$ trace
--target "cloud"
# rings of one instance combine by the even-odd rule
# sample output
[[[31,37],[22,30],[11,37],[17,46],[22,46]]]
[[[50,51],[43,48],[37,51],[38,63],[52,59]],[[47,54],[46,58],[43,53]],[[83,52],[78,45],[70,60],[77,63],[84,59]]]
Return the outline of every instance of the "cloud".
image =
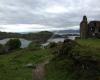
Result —
[[[75,26],[79,26],[80,21],[82,20],[82,16],[85,15],[87,15],[89,21],[92,20],[100,20],[100,0],[94,0],[96,1],[90,0],[59,0],[0,0],[0,24],[3,25],[8,25],[8,31],[12,31],[12,28],[17,28],[16,24],[17,26],[19,24],[29,25],[33,25],[37,24],[38,26],[37,27],[43,30],[44,27],[44,31],[46,27],[46,29],[50,29],[49,27],[58,29],[63,28],[71,27],[76,28]],[[25,27],[19,26],[21,27],[21,31],[31,31],[27,26],[26,30],[22,29]],[[13,25],[11,29],[9,25]],[[41,25],[43,28],[42,28],[38,25]],[[0,26],[0,30],[2,29]]]
[[[17,25],[14,24],[12,25],[0,25],[0,31],[9,32],[18,32],[16,33],[25,32],[34,32],[46,30],[44,31],[48,30],[49,31],[59,30],[60,29],[60,30],[69,29],[73,29],[73,27],[61,28],[51,27],[53,26],[47,26],[36,24],[15,24]],[[77,29],[78,29],[78,26],[73,26]]]
[[[53,13],[51,14],[55,13],[54,14],[62,13],[66,13],[67,11],[67,9],[65,7],[57,5],[53,5],[55,6],[51,6],[46,9],[47,14],[48,13]]]

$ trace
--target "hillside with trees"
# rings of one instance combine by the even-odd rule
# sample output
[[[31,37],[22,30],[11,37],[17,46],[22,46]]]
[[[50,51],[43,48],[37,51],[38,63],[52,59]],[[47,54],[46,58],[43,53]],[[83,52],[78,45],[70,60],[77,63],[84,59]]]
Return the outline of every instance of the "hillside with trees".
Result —
[[[4,32],[0,32],[0,41],[1,39],[10,38],[23,38],[29,40],[33,40],[31,41],[42,43],[47,41],[49,37],[50,38],[51,37],[53,33],[51,32],[45,31],[41,31],[43,32],[31,33],[24,34],[16,33],[10,33]]]

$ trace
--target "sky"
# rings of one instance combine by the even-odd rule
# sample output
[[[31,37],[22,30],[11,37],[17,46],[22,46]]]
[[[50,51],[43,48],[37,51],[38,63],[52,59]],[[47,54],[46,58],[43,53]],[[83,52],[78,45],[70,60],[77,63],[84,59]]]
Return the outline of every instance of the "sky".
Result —
[[[79,25],[81,21],[83,16],[86,15],[88,19],[88,21],[95,20],[100,20],[100,0],[0,0],[0,31],[11,32],[32,32],[37,31],[50,30],[50,31],[54,30],[58,30],[75,29],[79,29]]]

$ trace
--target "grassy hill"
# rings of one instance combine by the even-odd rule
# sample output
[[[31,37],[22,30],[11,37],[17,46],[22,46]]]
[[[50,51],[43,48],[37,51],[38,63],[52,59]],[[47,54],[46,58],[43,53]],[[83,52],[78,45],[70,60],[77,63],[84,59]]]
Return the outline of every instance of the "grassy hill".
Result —
[[[100,40],[98,39],[92,39],[82,40],[78,39],[80,40],[76,40],[76,42],[68,42],[58,44],[58,45],[59,46],[46,49],[43,49],[39,48],[39,44],[38,47],[36,44],[32,43],[31,43],[29,47],[25,49],[20,49],[12,52],[8,54],[0,55],[0,80],[32,80],[32,70],[35,69],[35,68],[38,63],[42,63],[45,60],[50,59],[49,65],[48,63],[46,66],[46,72],[45,79],[43,80],[100,80]],[[58,53],[59,52],[61,53]],[[32,66],[29,66],[30,65]]]
[[[79,40],[75,40],[80,44],[86,46],[92,47],[95,48],[99,48],[100,50],[100,39],[85,39],[87,40],[83,39],[77,39]]]
[[[89,39],[85,40],[79,40],[75,41],[79,44],[77,46],[73,45],[71,45],[75,47],[72,49],[73,51],[74,52],[70,53],[66,51],[65,50],[65,55],[64,53],[57,56],[54,57],[56,58],[53,58],[51,62],[47,65],[47,74],[45,80],[100,80],[100,40],[98,39]],[[65,43],[61,46],[66,46]],[[64,48],[63,47],[62,52],[64,52]],[[71,48],[69,48],[67,49],[66,47],[67,50]],[[68,47],[70,47],[69,45]]]
[[[48,49],[38,50],[33,51],[35,50],[26,50],[25,49],[21,50],[15,51],[9,54],[1,55],[0,56],[0,80],[32,80],[32,69],[36,67],[35,66],[36,64],[41,62],[51,56],[49,53],[50,53]],[[33,65],[33,67],[27,67],[28,63],[29,64]]]

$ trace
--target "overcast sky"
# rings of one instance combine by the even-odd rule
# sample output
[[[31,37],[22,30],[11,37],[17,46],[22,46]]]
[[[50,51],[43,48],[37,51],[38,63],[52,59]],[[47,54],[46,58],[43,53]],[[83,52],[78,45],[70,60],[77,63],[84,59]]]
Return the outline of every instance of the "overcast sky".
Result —
[[[92,20],[100,20],[100,0],[0,0],[0,29],[1,31],[14,32],[28,32],[46,30],[53,30],[58,29],[56,30],[67,29],[77,29],[79,28],[79,24],[82,19],[83,14],[84,15],[87,15],[89,21]]]

